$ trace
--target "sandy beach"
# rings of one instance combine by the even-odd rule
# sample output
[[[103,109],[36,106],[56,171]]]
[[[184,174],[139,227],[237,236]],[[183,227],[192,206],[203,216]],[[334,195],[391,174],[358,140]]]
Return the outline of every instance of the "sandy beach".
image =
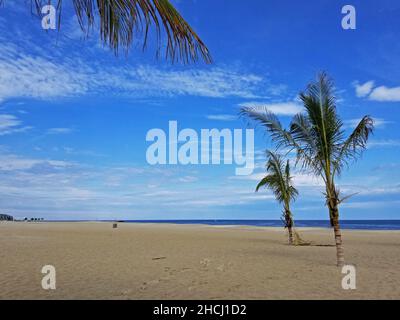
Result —
[[[313,242],[313,246],[295,247],[286,245],[286,233],[280,228],[234,227],[218,227],[198,225],[178,225],[118,223],[118,229],[112,229],[112,223],[46,223],[0,222],[0,299],[256,299],[400,299],[400,231],[343,231],[346,262],[357,267],[357,289],[348,291],[342,289],[341,282],[343,276],[337,266],[332,231],[327,229],[300,229],[302,237]],[[42,266],[51,264],[56,268],[57,290],[42,290]]]

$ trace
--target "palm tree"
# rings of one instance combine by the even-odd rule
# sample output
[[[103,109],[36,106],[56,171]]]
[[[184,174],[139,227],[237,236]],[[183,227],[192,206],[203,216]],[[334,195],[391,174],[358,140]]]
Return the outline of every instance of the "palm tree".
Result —
[[[291,245],[294,243],[293,238],[293,217],[290,208],[290,203],[297,197],[298,193],[297,189],[292,185],[292,178],[290,174],[290,170],[289,159],[285,164],[281,156],[267,150],[268,159],[266,169],[268,174],[257,184],[256,191],[257,191],[262,187],[266,187],[272,190],[278,202],[283,204],[283,219],[289,235],[289,244]]]
[[[300,163],[303,169],[307,169],[323,179],[325,186],[326,205],[328,206],[331,225],[334,230],[338,266],[344,266],[344,255],[339,220],[339,206],[347,197],[341,198],[339,190],[336,186],[336,177],[340,175],[345,167],[349,164],[350,160],[356,160],[363,150],[365,150],[368,139],[373,130],[373,119],[369,116],[364,116],[350,135],[346,137],[343,123],[337,113],[333,82],[325,73],[320,73],[315,81],[308,85],[306,92],[299,94],[305,108],[305,112],[295,115],[288,130],[284,129],[276,116],[265,108],[256,108],[252,107],[242,108],[241,113],[263,125],[270,134],[278,149],[285,148],[296,153],[297,157],[296,164]]]
[[[86,33],[98,22],[100,29],[100,37],[103,43],[113,49],[117,55],[120,47],[124,48],[127,52],[132,43],[141,35],[143,35],[143,49],[146,48],[150,27],[155,27],[157,48],[156,51],[158,57],[160,53],[162,45],[160,40],[162,31],[166,36],[167,40],[165,52],[165,56],[172,61],[181,61],[185,63],[196,62],[199,58],[203,59],[206,63],[211,63],[212,59],[208,49],[196,33],[168,0],[71,0],[82,31]],[[49,5],[54,4],[58,13],[58,28],[60,28],[61,18],[62,0],[31,0],[31,6],[38,15],[42,16],[41,10],[44,5]],[[7,0],[0,0],[0,5],[4,4]]]

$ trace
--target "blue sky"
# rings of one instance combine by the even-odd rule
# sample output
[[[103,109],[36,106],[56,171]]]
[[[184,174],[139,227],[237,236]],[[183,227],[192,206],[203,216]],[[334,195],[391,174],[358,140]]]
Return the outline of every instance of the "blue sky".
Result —
[[[212,65],[200,64],[185,66],[155,59],[151,48],[144,52],[136,44],[128,56],[121,55],[117,58],[98,41],[96,29],[87,40],[83,40],[72,11],[65,5],[60,32],[42,30],[40,20],[30,15],[29,7],[8,0],[0,15],[0,211],[19,217],[30,216],[58,219],[279,219],[282,210],[268,191],[254,193],[255,186],[262,175],[265,158],[262,151],[271,146],[261,131],[256,131],[256,168],[252,176],[235,176],[235,165],[185,166],[181,165],[149,166],[146,161],[146,133],[153,128],[167,129],[169,120],[177,120],[179,128],[216,128],[245,129],[245,123],[236,117],[241,104],[264,105],[279,113],[282,122],[288,123],[292,115],[302,108],[296,97],[315,76],[318,71],[325,70],[334,78],[338,97],[338,109],[349,130],[366,113],[376,119],[376,130],[362,159],[345,171],[338,184],[344,194],[359,193],[341,207],[341,219],[400,219],[400,160],[400,134],[397,128],[400,118],[400,62],[399,23],[400,5],[399,1],[350,1],[357,11],[357,30],[343,30],[341,26],[341,8],[349,1],[264,1],[181,0],[173,2],[206,43],[215,61]],[[301,195],[292,208],[297,219],[326,219],[328,215],[324,203],[321,182],[306,173],[295,170],[293,179]]]

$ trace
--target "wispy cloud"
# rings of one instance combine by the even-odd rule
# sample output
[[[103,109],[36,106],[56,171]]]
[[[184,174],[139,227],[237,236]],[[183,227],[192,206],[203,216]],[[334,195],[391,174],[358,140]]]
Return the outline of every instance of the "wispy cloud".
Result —
[[[286,88],[282,85],[272,83],[262,75],[249,71],[246,67],[236,64],[228,65],[198,66],[192,67],[168,66],[159,64],[155,66],[137,62],[133,59],[125,60],[120,64],[110,62],[109,56],[110,52],[102,50],[96,44],[98,37],[93,42],[89,39],[81,50],[69,50],[76,47],[77,39],[83,35],[79,27],[75,16],[65,18],[65,24],[57,40],[56,50],[48,50],[55,43],[48,44],[45,50],[41,42],[55,39],[51,34],[47,36],[40,28],[40,19],[35,30],[28,29],[30,24],[7,25],[6,20],[0,20],[0,29],[5,31],[0,34],[0,67],[2,71],[0,75],[0,100],[22,97],[41,99],[52,99],[60,97],[68,97],[86,94],[114,94],[119,96],[138,97],[181,96],[185,95],[217,98],[236,97],[252,99],[264,97],[268,94],[277,94]],[[13,39],[18,38],[18,45]]]
[[[356,192],[357,192],[361,195],[369,195],[367,196],[374,195],[385,195],[396,194],[400,194],[400,185],[382,185],[384,186],[380,186],[370,187],[366,186],[358,187]]]
[[[178,179],[180,183],[181,182],[186,183],[190,183],[198,181],[198,178],[194,176],[184,176]]]
[[[296,114],[302,111],[302,106],[294,102],[286,102],[274,103],[252,102],[244,102],[246,103],[242,103],[238,106],[242,107],[246,107],[265,108],[271,112],[278,115],[287,116],[291,116]]]
[[[392,124],[393,122],[394,121],[390,121],[380,118],[374,118],[374,124],[375,128],[383,128],[388,124]],[[353,128],[353,129],[358,125],[361,120],[361,118],[356,118],[352,119],[349,119],[344,121],[344,127],[347,128]]]
[[[344,203],[342,206],[345,208],[362,209],[381,208],[387,207],[398,206],[400,203],[400,201],[392,201],[382,200],[380,201],[372,201],[354,202]]]
[[[39,159],[23,157],[11,154],[5,155],[0,155],[0,171],[6,171],[25,170],[32,169],[38,166],[49,166],[56,169],[59,168],[63,168],[72,166],[73,164],[65,161],[55,160]]]
[[[68,96],[83,93],[88,90],[88,80],[83,72],[77,72],[75,68],[64,63],[55,63],[45,57],[35,56],[21,52],[17,48],[12,45],[2,43],[0,47],[0,55],[3,57],[0,61],[0,100],[19,97],[27,97],[45,99]],[[70,62],[72,66],[73,61]]]
[[[372,140],[368,142],[367,146],[368,148],[387,147],[399,147],[400,145],[400,140],[388,139],[384,140]]]
[[[253,98],[258,96],[257,90],[263,82],[263,77],[253,74],[244,72],[226,67],[225,68],[217,67],[205,70],[194,70],[192,69],[180,71],[156,68],[148,66],[140,66],[137,68],[126,72],[125,77],[132,79],[126,83],[127,89],[139,90],[153,94],[160,93],[170,95],[186,95],[210,97],[220,98],[227,97],[234,97]]]
[[[234,121],[238,119],[238,116],[226,114],[219,114],[217,115],[207,115],[206,118],[210,120],[223,121]]]
[[[319,187],[324,186],[324,183],[322,179],[313,175],[297,172],[296,172],[292,174],[294,185],[301,187]],[[258,172],[260,173],[255,173],[251,175],[245,176],[232,176],[231,179],[238,180],[242,180],[259,181],[266,176],[264,172]]]
[[[97,218],[106,217],[110,218],[114,214],[125,218],[134,217],[136,213],[146,214],[151,213],[161,214],[168,212],[175,214],[185,212],[188,206],[195,210],[208,212],[210,207],[219,208],[226,206],[246,204],[259,200],[274,199],[270,194],[254,194],[252,187],[243,191],[243,186],[237,186],[206,184],[200,184],[197,175],[180,175],[179,172],[171,173],[168,168],[161,170],[151,168],[147,170],[127,167],[113,167],[103,168],[89,167],[77,164],[72,166],[68,164],[54,160],[25,158],[10,155],[0,158],[1,163],[9,163],[0,168],[2,176],[0,183],[0,192],[3,209],[11,209],[10,213],[25,215],[37,212],[47,217],[63,217],[59,214],[67,214],[70,218],[82,212],[86,218],[92,215]],[[57,168],[50,170],[44,164]],[[171,181],[176,181],[172,188]],[[20,199],[24,199],[23,205]]]
[[[68,134],[73,132],[74,130],[71,128],[51,128],[47,130],[47,134],[53,135],[60,134]]]
[[[21,126],[22,122],[18,118],[13,115],[5,114],[0,114],[0,136],[7,135],[15,133],[19,133],[24,132],[31,129],[33,127],[29,126]]]
[[[4,42],[0,47],[0,54],[2,58],[0,62],[0,100],[5,100],[11,98],[26,97],[40,99],[53,99],[59,97],[68,97],[86,94],[100,94],[105,92],[132,97],[155,96],[181,96],[185,95],[218,98],[232,97],[251,98],[259,98],[259,92],[267,92],[267,88],[263,88],[265,79],[261,76],[235,68],[225,67],[215,67],[200,70],[187,68],[180,70],[168,68],[156,68],[152,66],[139,64],[122,67],[105,66],[93,61],[84,61],[68,57],[53,59],[45,55],[38,54],[32,55]]]

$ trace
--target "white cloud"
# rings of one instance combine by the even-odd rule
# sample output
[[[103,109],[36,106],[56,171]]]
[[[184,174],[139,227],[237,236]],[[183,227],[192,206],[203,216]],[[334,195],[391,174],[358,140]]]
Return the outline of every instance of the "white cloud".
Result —
[[[68,128],[51,128],[47,130],[47,133],[50,134],[54,135],[55,134],[68,134],[74,131],[72,130],[74,129]]]
[[[245,102],[247,103],[242,103],[238,106],[242,107],[246,107],[265,108],[270,111],[277,115],[290,116],[294,115],[302,111],[302,106],[294,102],[272,103],[250,102]]]
[[[27,126],[21,126],[22,122],[16,117],[14,115],[4,114],[0,114],[0,136],[16,133],[24,132],[32,128],[33,127]]]
[[[400,201],[392,201],[382,200],[380,201],[371,201],[355,202],[351,202],[342,204],[342,207],[356,209],[362,209],[381,208],[393,206],[397,206],[400,202]]]
[[[292,174],[294,185],[297,187],[317,187],[324,186],[324,183],[322,179],[311,174],[306,174],[298,172],[293,174]],[[262,173],[255,173],[251,175],[245,176],[234,176],[230,178],[232,179],[245,180],[255,181],[259,181],[265,177],[265,172],[260,172]]]
[[[244,180],[259,181],[265,177],[265,173],[255,173],[250,175],[244,176],[234,176],[230,177],[230,179],[237,180]]]
[[[125,75],[127,79],[124,82],[127,89],[139,90],[153,94],[176,95],[188,95],[210,97],[220,98],[232,96],[248,98],[253,97],[257,97],[256,90],[262,82],[263,78],[254,74],[248,74],[234,70],[216,67],[205,70],[195,70],[191,69],[180,71],[175,71],[147,66],[139,66],[138,68],[127,71]]]
[[[271,85],[268,87],[268,91],[271,95],[278,96],[282,95],[283,94],[287,91],[288,87],[286,84],[278,84],[276,85]]]
[[[238,119],[238,116],[226,114],[220,114],[218,115],[206,115],[207,119],[211,120],[224,121],[233,121]]]
[[[319,177],[315,176],[311,174],[298,173],[294,173],[293,176],[294,185],[297,187],[297,186],[302,187],[321,187],[325,185],[323,180]]]
[[[14,116],[13,115],[1,114],[0,117],[0,132],[6,131],[12,128],[19,126],[21,122]]]
[[[27,25],[19,24],[8,25],[6,20],[0,20],[0,29],[5,31],[0,34],[0,101],[13,98],[24,97],[39,99],[50,99],[88,94],[119,95],[141,98],[151,96],[180,96],[185,95],[220,98],[229,97],[237,97],[252,99],[263,97],[267,94],[276,94],[285,89],[283,85],[270,83],[265,77],[248,71],[240,65],[198,66],[192,67],[188,66],[148,65],[140,64],[133,59],[115,58],[108,49],[104,51],[97,44],[101,43],[96,35],[83,43],[76,41],[84,36],[77,23],[76,16],[66,17],[64,26],[58,37],[54,34],[46,35],[40,27],[40,20],[35,30]],[[19,39],[17,45],[14,39]],[[57,38],[57,43],[53,42]],[[47,46],[42,45],[47,42]]]
[[[67,65],[60,63],[54,63],[49,59],[30,55],[19,52],[17,48],[3,44],[0,48],[0,54],[2,58],[0,61],[0,100],[18,97],[27,97],[45,99],[68,96],[82,93],[88,90],[88,80],[82,72],[76,72],[75,68],[71,68]]]
[[[400,101],[400,87],[397,87],[389,88],[385,86],[381,86],[374,89],[373,90],[369,96],[369,100],[379,101],[396,102]]]
[[[366,97],[370,100],[374,101],[387,102],[396,102],[400,101],[400,86],[390,88],[386,86],[379,86],[374,88],[375,82],[371,80],[363,84],[359,84],[358,82],[353,83],[356,90],[356,96],[361,98]]]
[[[360,195],[382,195],[395,194],[399,194],[400,192],[400,185],[387,185],[385,186],[365,187],[366,186],[360,187],[358,187],[359,190],[355,192],[359,192]]]
[[[39,165],[48,165],[54,168],[63,168],[71,166],[72,164],[64,161],[54,160],[39,159],[20,157],[12,154],[10,155],[0,155],[0,170],[5,171],[26,170],[31,169]]]
[[[179,177],[178,181],[184,183],[190,183],[198,181],[198,178],[193,176],[184,176],[180,178]]]
[[[373,140],[368,142],[367,145],[368,148],[383,147],[399,147],[400,145],[400,140],[387,139],[385,140]]]
[[[0,62],[0,100],[21,97],[26,97],[40,99],[50,99],[88,94],[108,94],[112,93],[131,97],[158,96],[179,96],[186,95],[219,98],[230,97],[259,98],[258,92],[267,91],[262,88],[265,79],[258,75],[244,72],[236,68],[222,67],[214,67],[200,70],[188,68],[180,70],[142,65],[131,65],[115,67],[102,65],[95,60],[89,61],[71,57],[53,58],[40,53],[34,55],[26,53],[8,43],[0,45],[0,54],[2,58]]]
[[[357,118],[353,119],[349,119],[344,121],[344,127],[347,128],[353,128],[353,129],[358,125],[361,120],[361,118]],[[374,118],[374,124],[375,128],[383,128],[388,124],[390,124],[394,122],[392,121],[388,121],[384,119],[380,118]]]
[[[371,92],[374,85],[374,81],[369,81],[363,84],[358,84],[358,82],[357,81],[354,85],[356,89],[356,93],[357,97],[364,97],[368,96]]]

